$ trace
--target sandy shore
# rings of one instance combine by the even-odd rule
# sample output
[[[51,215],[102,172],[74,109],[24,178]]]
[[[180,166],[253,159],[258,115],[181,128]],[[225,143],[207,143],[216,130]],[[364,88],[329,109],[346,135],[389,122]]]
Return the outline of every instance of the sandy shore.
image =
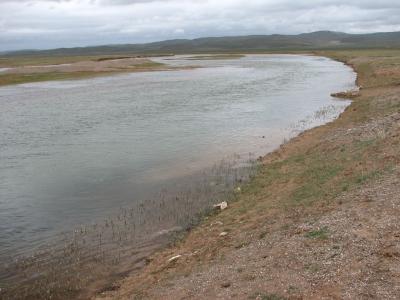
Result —
[[[124,280],[111,284],[94,298],[99,299],[358,299],[362,298],[395,299],[400,298],[400,287],[397,280],[400,275],[400,226],[398,219],[400,208],[400,75],[396,68],[400,60],[400,51],[362,51],[325,52],[319,54],[334,58],[353,66],[358,73],[358,84],[363,87],[349,108],[334,122],[308,131],[284,145],[278,150],[266,156],[259,173],[251,183],[241,186],[241,196],[221,213],[208,217],[177,244],[147,259],[148,264],[141,272],[128,276]]]

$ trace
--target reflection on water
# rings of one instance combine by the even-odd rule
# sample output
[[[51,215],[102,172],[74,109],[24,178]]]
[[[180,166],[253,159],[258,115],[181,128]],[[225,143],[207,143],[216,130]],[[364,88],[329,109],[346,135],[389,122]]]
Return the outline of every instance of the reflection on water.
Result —
[[[271,150],[293,131],[291,127],[325,107],[337,107],[339,112],[346,104],[329,97],[330,93],[352,88],[355,76],[350,69],[339,63],[323,58],[306,56],[270,55],[253,55],[237,60],[209,61],[187,61],[182,57],[164,62],[176,65],[198,65],[203,68],[190,70],[126,74],[85,80],[36,83],[0,88],[0,261],[26,253],[47,241],[58,232],[113,215],[122,207],[128,207],[177,182],[181,177],[193,174],[234,153],[254,153],[259,156]],[[313,119],[302,130],[323,121]]]

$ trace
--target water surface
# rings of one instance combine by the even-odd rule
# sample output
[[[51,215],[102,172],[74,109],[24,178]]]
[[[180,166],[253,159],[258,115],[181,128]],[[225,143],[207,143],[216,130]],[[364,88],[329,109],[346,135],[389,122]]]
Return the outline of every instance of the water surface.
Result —
[[[180,56],[173,60],[160,58],[156,60],[176,65],[200,65],[197,69],[173,71],[137,73],[75,81],[59,81],[25,84],[0,88],[0,259],[27,253],[59,232],[112,214],[116,208],[127,206],[145,197],[167,183],[202,169],[234,153],[247,153],[264,154],[276,147],[292,132],[293,124],[306,124],[304,128],[326,121],[313,119],[315,112],[330,108],[339,113],[347,103],[330,98],[330,93],[353,88],[355,76],[351,69],[340,63],[324,58],[309,56],[277,55],[251,55],[237,60],[214,60],[189,61]]]

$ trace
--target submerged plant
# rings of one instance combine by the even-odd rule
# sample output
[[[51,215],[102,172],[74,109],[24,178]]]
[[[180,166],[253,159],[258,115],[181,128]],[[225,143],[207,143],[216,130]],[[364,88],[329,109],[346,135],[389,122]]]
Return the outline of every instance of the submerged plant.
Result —
[[[234,155],[232,159],[225,160],[202,172],[186,178],[172,189],[163,189],[153,198],[137,201],[130,207],[121,207],[118,214],[91,225],[82,226],[71,232],[62,234],[51,244],[43,246],[34,255],[13,261],[8,265],[0,278],[6,284],[0,292],[0,299],[69,299],[84,295],[87,290],[100,290],[104,287],[98,284],[102,279],[112,277],[119,277],[143,265],[147,256],[159,248],[172,241],[179,231],[187,230],[199,222],[203,216],[212,210],[214,204],[223,201],[229,202],[235,199],[238,185],[248,181],[255,175],[257,164],[250,153],[245,159],[238,155]]]

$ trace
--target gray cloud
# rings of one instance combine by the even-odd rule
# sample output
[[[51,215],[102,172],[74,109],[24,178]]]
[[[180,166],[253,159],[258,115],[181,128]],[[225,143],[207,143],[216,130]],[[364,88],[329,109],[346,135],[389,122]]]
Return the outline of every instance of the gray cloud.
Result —
[[[296,0],[162,0],[11,0],[0,0],[0,51],[25,48],[46,48],[80,46],[96,44],[148,42],[158,40],[180,38],[194,38],[202,36],[209,36],[280,33],[291,34],[321,30],[332,30],[356,33],[382,31],[400,31],[400,0],[390,0],[371,1],[367,0]]]

